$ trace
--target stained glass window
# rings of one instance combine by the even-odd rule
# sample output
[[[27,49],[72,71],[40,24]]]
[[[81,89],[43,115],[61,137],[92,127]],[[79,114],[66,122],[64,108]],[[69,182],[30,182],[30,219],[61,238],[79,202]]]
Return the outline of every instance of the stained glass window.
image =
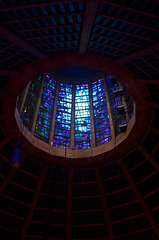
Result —
[[[78,149],[82,149],[91,148],[91,129],[90,110],[89,95],[89,91],[88,84],[84,84],[80,85],[76,85],[75,94],[75,148]]]
[[[56,117],[55,126],[54,136],[53,145],[57,147],[68,148],[70,147],[71,126],[71,121],[72,103],[72,84],[60,83],[59,85],[59,89],[57,105]]]
[[[106,96],[104,84],[104,80],[102,79],[100,79],[92,83],[92,89],[93,107],[94,117],[95,129],[96,141],[96,145],[99,145],[107,142],[111,140],[112,139],[111,134],[110,126],[109,117],[106,100]]]
[[[23,123],[23,124],[27,129],[31,130],[34,114],[36,105],[36,101],[39,94],[40,83],[41,81],[41,76],[39,76],[31,81],[30,84],[29,88],[24,105],[22,111],[21,115],[21,119]]]
[[[40,105],[38,115],[35,129],[34,134],[36,136],[42,140],[46,142],[49,142],[50,128],[51,127],[52,113],[53,109],[55,92],[56,88],[56,82],[53,78],[48,75],[46,75],[44,84],[43,89]]]
[[[22,123],[28,130],[33,131],[34,136],[51,145],[52,146],[63,148],[78,149],[88,149],[92,147],[101,145],[111,141],[112,139],[112,129],[116,136],[126,131],[128,123],[133,115],[134,109],[134,102],[127,89],[119,82],[107,74],[104,80],[102,77],[95,80],[90,80],[89,85],[88,82],[79,83],[68,81],[70,82],[65,82],[54,79],[53,75],[49,73],[41,77],[40,76],[32,80],[25,90],[22,92],[17,101],[17,107],[19,112],[22,110],[21,117]],[[22,109],[21,102],[24,102],[24,107]],[[110,121],[112,125],[110,127]]]

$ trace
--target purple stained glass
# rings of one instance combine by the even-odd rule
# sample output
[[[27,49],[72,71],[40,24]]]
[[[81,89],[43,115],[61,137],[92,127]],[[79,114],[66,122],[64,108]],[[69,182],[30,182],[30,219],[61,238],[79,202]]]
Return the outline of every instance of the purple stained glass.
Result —
[[[54,102],[55,93],[56,89],[56,80],[55,80],[51,77],[48,75],[46,75],[45,78],[42,95],[39,110],[36,125],[34,133],[35,137],[36,136],[42,140],[46,142],[49,142],[50,129],[51,125],[52,118],[52,114]]]
[[[32,124],[33,119],[34,115],[36,101],[39,93],[40,84],[41,80],[41,76],[38,77],[34,79],[30,82],[29,88],[24,105],[23,110],[22,108],[21,119],[22,121],[24,126],[28,129],[31,130]]]

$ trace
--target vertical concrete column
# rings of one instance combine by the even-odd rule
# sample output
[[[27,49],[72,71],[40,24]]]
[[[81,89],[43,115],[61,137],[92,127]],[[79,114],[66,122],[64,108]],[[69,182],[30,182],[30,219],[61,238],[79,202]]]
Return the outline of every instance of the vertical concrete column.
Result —
[[[29,82],[23,91],[22,101],[20,107],[20,111],[19,112],[21,113],[23,109],[26,98],[30,85],[30,82]]]
[[[49,166],[49,165],[48,161],[46,161],[41,174],[35,191],[34,194],[32,201],[30,205],[30,208],[29,208],[27,216],[26,216],[23,228],[21,232],[20,238],[18,239],[22,240],[25,240],[26,238],[27,233],[32,219],[32,217],[34,213],[36,206],[41,190],[42,186],[46,176]]]
[[[52,141],[53,142],[54,133],[55,125],[56,116],[57,106],[58,97],[59,89],[59,81],[57,81],[57,83],[55,95],[53,108],[52,117],[51,125],[50,134],[49,143],[50,145]]]
[[[127,123],[129,121],[129,117],[128,113],[127,104],[126,103],[124,93],[122,96],[122,102],[124,107],[126,119]],[[124,91],[124,87],[119,81],[119,89],[123,89]]]
[[[91,126],[91,147],[94,148],[96,144],[95,139],[95,127],[94,118],[93,107],[92,94],[92,90],[91,83],[89,80],[89,95],[90,109]]]
[[[115,239],[113,231],[112,223],[110,217],[110,215],[109,211],[106,197],[105,192],[103,185],[103,184],[99,168],[98,164],[97,166],[96,164],[95,169],[96,181],[97,183],[100,196],[103,210],[106,224],[108,232],[109,238],[109,240],[113,240]]]
[[[113,117],[112,108],[110,103],[110,99],[108,89],[106,80],[105,76],[103,76],[105,91],[106,95],[106,99],[108,111],[110,126],[112,136],[112,140],[114,143],[115,139],[115,125]]]
[[[75,134],[75,83],[73,83],[72,98],[72,105],[71,120],[71,129],[70,144],[70,149],[74,149],[75,141],[75,136],[74,138]]]
[[[37,118],[39,110],[41,100],[43,89],[44,84],[45,80],[45,76],[47,75],[44,75],[41,81],[39,94],[36,104],[35,108],[34,117],[32,125],[31,132],[33,134],[35,129]]]

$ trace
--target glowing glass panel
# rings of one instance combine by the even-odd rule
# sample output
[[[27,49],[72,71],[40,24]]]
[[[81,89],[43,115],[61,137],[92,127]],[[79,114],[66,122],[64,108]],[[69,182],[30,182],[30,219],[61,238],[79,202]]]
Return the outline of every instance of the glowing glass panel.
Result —
[[[109,118],[106,100],[105,90],[103,78],[98,80],[92,83],[92,89],[93,107],[94,115],[95,129],[96,141],[96,145],[99,145],[108,142],[112,139],[111,134]]]
[[[39,110],[36,125],[34,133],[35,137],[36,136],[42,140],[46,142],[49,142],[50,128],[51,127],[52,113],[54,101],[55,92],[56,88],[56,82],[53,78],[48,75],[46,75],[45,81],[44,83],[42,95]]]
[[[59,85],[59,89],[57,105],[56,117],[55,124],[55,130],[54,134],[53,145],[57,147],[61,147],[63,148],[70,147],[70,143],[71,127],[71,120],[72,102],[72,86],[71,84],[61,83]]]
[[[78,149],[82,149],[91,148],[91,129],[90,110],[89,95],[89,91],[88,84],[84,84],[80,85],[76,85],[75,94],[75,148]]]
[[[31,81],[30,84],[29,88],[24,105],[23,109],[22,110],[21,117],[21,121],[22,121],[24,126],[28,129],[31,130],[33,120],[34,116],[36,101],[39,94],[39,89],[41,80],[41,76],[39,76]]]

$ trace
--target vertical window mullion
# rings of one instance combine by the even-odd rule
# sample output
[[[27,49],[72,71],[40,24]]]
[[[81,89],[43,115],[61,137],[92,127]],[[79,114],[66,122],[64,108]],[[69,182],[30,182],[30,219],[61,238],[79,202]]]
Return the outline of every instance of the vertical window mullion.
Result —
[[[109,117],[110,126],[111,130],[112,137],[112,141],[114,141],[115,135],[115,126],[113,116],[112,110],[110,102],[110,98],[107,85],[105,74],[103,77],[104,81],[104,85],[106,96],[107,105]]]
[[[35,109],[34,118],[32,126],[31,133],[33,134],[35,129],[37,118],[40,105],[42,93],[43,91],[43,87],[45,79],[45,74],[42,79],[41,86],[39,93],[39,94],[36,105]]]
[[[91,83],[89,80],[89,91],[90,95],[89,93],[90,108],[91,125],[91,145],[93,149],[96,145],[95,131],[94,118],[93,109],[93,105],[92,92]]]
[[[50,136],[49,142],[52,146],[53,142],[54,135],[55,129],[55,121],[56,117],[57,105],[58,96],[59,90],[59,80],[57,83],[55,95],[54,104],[52,116],[52,121],[51,123]]]
[[[71,134],[70,145],[70,149],[74,149],[75,145],[75,83],[73,84],[72,97],[72,109],[71,113],[72,111],[71,118]]]
[[[26,101],[26,99],[30,85],[31,82],[29,82],[23,91],[22,96],[23,94],[22,99],[22,101],[18,104],[20,105],[19,108],[19,112],[21,113],[23,109],[25,101]],[[19,101],[19,100],[18,99],[18,101]]]

